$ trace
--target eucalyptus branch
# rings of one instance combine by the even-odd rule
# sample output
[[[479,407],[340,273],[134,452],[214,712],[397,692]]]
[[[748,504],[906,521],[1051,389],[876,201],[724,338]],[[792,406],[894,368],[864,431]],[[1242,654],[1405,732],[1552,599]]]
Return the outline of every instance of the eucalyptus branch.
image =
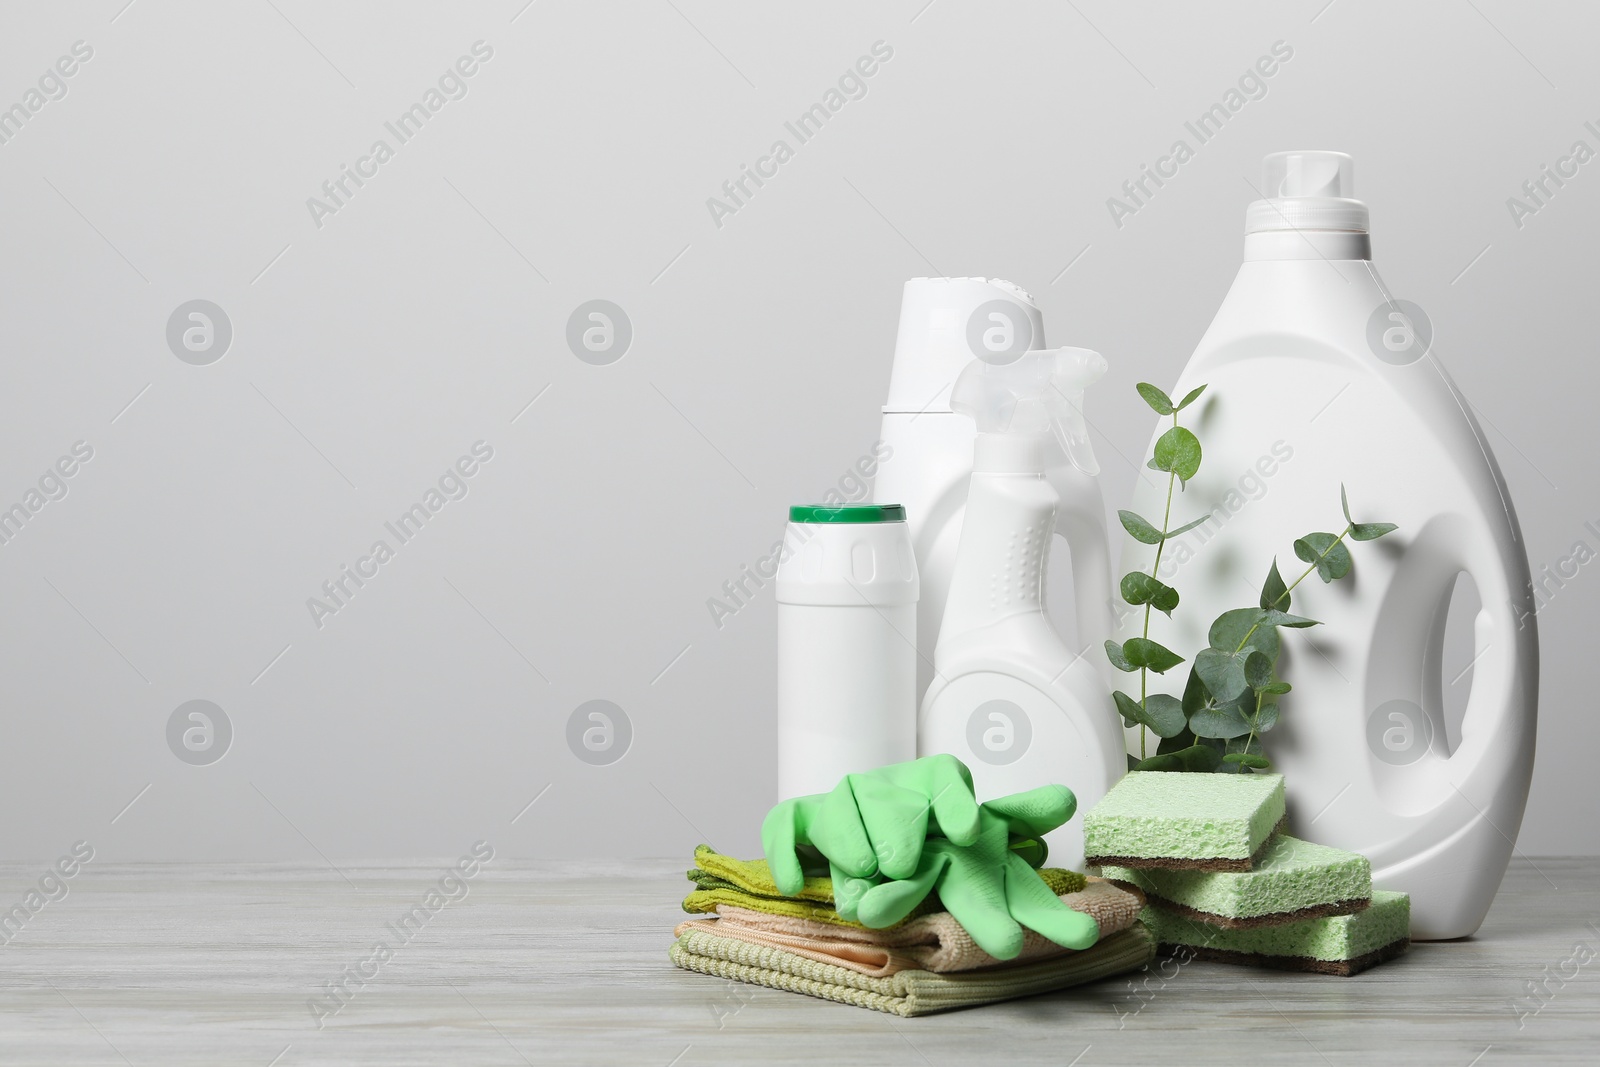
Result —
[[[1298,585],[1313,573],[1317,571],[1319,566],[1335,546],[1342,544],[1344,538],[1350,534],[1354,523],[1347,526],[1326,549],[1319,553],[1308,568],[1279,594],[1271,598],[1271,602],[1262,606],[1268,608],[1277,609],[1280,601],[1286,609],[1290,595]],[[1235,654],[1243,650],[1260,625],[1259,621],[1252,625],[1234,650]]]
[[[1158,438],[1149,467],[1169,474],[1163,518],[1159,528],[1132,511],[1119,511],[1120,522],[1133,538],[1156,549],[1150,573],[1135,570],[1122,577],[1119,590],[1128,604],[1145,608],[1140,637],[1104,643],[1108,658],[1118,670],[1139,674],[1139,700],[1117,690],[1111,695],[1126,724],[1140,726],[1140,756],[1135,769],[1209,771],[1225,769],[1242,772],[1271,767],[1259,748],[1259,738],[1278,722],[1277,698],[1293,688],[1275,675],[1281,646],[1279,630],[1318,626],[1318,621],[1289,613],[1294,590],[1315,572],[1326,584],[1348,575],[1353,565],[1348,542],[1372,541],[1396,529],[1392,523],[1355,523],[1341,486],[1341,506],[1347,524],[1341,533],[1313,532],[1293,542],[1295,555],[1308,567],[1286,585],[1274,559],[1257,605],[1223,612],[1208,630],[1208,645],[1194,656],[1183,698],[1149,691],[1149,673],[1163,674],[1186,659],[1150,638],[1152,608],[1170,615],[1179,603],[1179,593],[1158,578],[1166,542],[1210,519],[1210,513],[1177,529],[1170,529],[1175,485],[1184,488],[1199,470],[1202,455],[1199,440],[1179,423],[1178,414],[1205,392],[1202,384],[1176,403],[1154,385],[1140,383],[1136,388],[1149,406],[1161,416],[1171,416],[1172,425]],[[1147,751],[1150,732],[1164,740],[1154,756]]]
[[[1177,476],[1176,472],[1169,472],[1165,506],[1162,525],[1162,531],[1166,530],[1170,522],[1172,504]],[[1164,534],[1157,546],[1151,569],[1153,575],[1159,576],[1161,561],[1167,538]],[[1143,665],[1140,669],[1140,703],[1143,707],[1148,701],[1147,681],[1148,677],[1148,667]],[[1147,600],[1144,605],[1144,614],[1142,635],[1145,639],[1149,638],[1152,604]],[[1147,725],[1140,723],[1140,760],[1147,758],[1147,739],[1149,731]],[[1172,413],[1173,428],[1178,428],[1177,410]]]

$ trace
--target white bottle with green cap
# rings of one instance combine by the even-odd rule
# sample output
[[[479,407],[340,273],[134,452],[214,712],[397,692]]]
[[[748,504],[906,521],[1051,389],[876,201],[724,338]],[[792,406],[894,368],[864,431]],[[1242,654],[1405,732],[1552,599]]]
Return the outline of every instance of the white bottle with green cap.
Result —
[[[846,775],[916,758],[916,615],[919,581],[903,505],[865,504],[792,506],[776,583],[779,616],[778,695],[779,800],[830,791]]]

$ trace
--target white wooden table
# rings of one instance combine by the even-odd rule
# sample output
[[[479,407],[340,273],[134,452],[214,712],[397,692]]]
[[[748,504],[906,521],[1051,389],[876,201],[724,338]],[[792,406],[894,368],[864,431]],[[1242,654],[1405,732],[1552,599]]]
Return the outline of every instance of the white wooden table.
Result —
[[[679,971],[665,954],[686,888],[680,860],[630,864],[518,863],[499,858],[470,881],[467,897],[441,908],[404,941],[389,926],[426,898],[442,864],[346,868],[270,865],[89,865],[0,949],[0,1064],[128,1064],[139,1065],[470,1064],[991,1064],[1444,1064],[1600,1063],[1600,859],[1518,860],[1482,932],[1469,942],[1419,945],[1399,960],[1348,980],[1193,962],[1136,995],[1127,979],[980,1009],[909,1020]],[[308,1005],[348,969],[348,1004],[320,1021]],[[1,906],[20,900],[40,870],[0,866]],[[1530,980],[1547,982],[1543,1009],[1520,1019],[1514,1006]],[[393,949],[388,960],[373,960],[380,940]]]

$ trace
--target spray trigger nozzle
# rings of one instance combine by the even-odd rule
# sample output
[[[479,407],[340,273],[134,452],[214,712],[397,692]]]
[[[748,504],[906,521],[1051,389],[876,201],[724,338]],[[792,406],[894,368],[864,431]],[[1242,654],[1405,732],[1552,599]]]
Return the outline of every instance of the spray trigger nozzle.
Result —
[[[1079,348],[1029,350],[1007,364],[978,359],[966,366],[950,393],[952,409],[974,419],[980,433],[996,434],[1051,433],[1075,468],[1091,476],[1099,473],[1083,412],[1084,390],[1106,373],[1107,361],[1097,352]]]

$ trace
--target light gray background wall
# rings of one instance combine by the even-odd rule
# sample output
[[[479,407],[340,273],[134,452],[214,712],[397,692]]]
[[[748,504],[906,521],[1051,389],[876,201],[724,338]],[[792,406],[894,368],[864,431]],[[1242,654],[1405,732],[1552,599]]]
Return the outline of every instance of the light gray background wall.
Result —
[[[1600,538],[1591,424],[1599,163],[1589,164],[1519,229],[1505,201],[1579,139],[1600,149],[1600,79],[1591,54],[1600,16],[1588,6],[1467,3],[1080,4],[561,2],[319,4],[301,0],[8,5],[0,19],[0,106],[10,106],[79,40],[94,54],[0,149],[0,505],[13,505],[79,440],[94,454],[0,551],[4,732],[0,856],[45,861],[83,837],[108,859],[351,858],[458,853],[482,837],[508,855],[684,854],[698,840],[749,853],[773,788],[775,610],[769,590],[717,629],[705,601],[776,538],[788,503],[821,496],[875,440],[903,279],[933,273],[1005,275],[1038,294],[1052,339],[1101,349],[1113,368],[1092,398],[1110,505],[1124,503],[1153,422],[1130,386],[1175,378],[1237,269],[1244,207],[1266,151],[1319,146],[1353,152],[1385,280],[1430,311],[1448,367],[1480,411],[1519,507],[1535,571]],[[1584,565],[1542,612],[1544,664],[1539,767],[1520,847],[1533,855],[1600,851],[1589,766],[1600,738],[1591,685],[1600,565]],[[1118,229],[1105,202],[1280,39],[1294,58],[1152,201]],[[894,53],[850,103],[735,215],[715,225],[705,203],[880,40]],[[479,440],[494,456],[338,613],[315,625],[305,602],[377,539]],[[480,39],[493,56],[338,212],[315,223],[305,202],[370,144]],[[564,342],[569,314],[597,297],[625,308],[635,334],[625,357],[607,367],[581,363]],[[623,707],[634,735],[620,762],[591,767],[568,750],[568,716],[592,698]],[[168,748],[168,717],[195,698],[223,708],[234,731],[225,759],[195,767]],[[223,308],[234,336],[220,361],[191,366],[168,347],[167,319],[194,298]]]

